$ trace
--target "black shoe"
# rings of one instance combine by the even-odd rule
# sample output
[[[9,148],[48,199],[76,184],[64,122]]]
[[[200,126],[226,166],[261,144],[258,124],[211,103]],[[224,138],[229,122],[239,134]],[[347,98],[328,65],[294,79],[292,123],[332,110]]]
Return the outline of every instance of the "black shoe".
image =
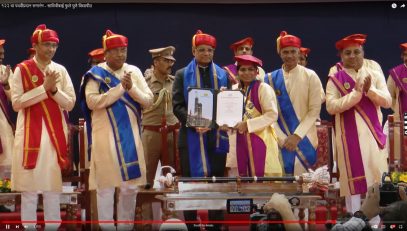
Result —
[[[8,213],[12,211],[11,210],[7,208],[3,205],[0,205],[0,212]]]

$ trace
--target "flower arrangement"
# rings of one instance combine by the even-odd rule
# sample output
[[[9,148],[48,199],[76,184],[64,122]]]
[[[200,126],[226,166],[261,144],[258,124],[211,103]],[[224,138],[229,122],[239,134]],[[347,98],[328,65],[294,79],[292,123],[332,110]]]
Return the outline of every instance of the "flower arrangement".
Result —
[[[0,193],[7,193],[11,192],[11,183],[10,179],[6,178],[5,178],[1,180],[0,178]]]
[[[400,183],[402,182],[407,183],[407,172],[392,172],[391,174],[391,178],[393,183]]]

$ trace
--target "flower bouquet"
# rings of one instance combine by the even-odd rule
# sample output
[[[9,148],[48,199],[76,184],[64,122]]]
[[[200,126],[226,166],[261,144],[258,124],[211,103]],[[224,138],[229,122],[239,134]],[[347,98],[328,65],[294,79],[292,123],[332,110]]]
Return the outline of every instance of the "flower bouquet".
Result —
[[[0,193],[10,193],[11,191],[11,183],[10,179],[6,178],[2,179],[0,179]]]
[[[407,172],[400,172],[396,171],[391,173],[391,177],[392,183],[398,184],[399,183],[407,183]]]

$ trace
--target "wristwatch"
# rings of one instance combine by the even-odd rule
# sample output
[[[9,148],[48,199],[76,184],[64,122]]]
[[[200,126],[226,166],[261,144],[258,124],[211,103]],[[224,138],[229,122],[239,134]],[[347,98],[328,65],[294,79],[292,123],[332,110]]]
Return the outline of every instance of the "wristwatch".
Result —
[[[353,215],[353,217],[359,218],[366,222],[370,221],[369,220],[363,212],[359,210],[360,211],[356,211]]]
[[[53,96],[58,92],[58,88],[56,88],[56,90],[52,92],[51,93],[52,97]]]

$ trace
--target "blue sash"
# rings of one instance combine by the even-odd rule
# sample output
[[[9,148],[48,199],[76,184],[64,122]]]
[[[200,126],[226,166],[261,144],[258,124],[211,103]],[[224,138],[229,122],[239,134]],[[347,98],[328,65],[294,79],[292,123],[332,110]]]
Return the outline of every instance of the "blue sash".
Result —
[[[196,132],[195,128],[190,128],[186,128],[187,133],[188,151],[189,161],[190,165],[191,177],[196,177],[211,176],[211,168],[208,156],[208,149],[207,145],[208,141],[208,134],[210,133],[215,136],[220,137],[219,142],[219,146],[217,145],[215,152],[218,154],[226,154],[228,151],[228,145],[229,145],[227,133],[222,131],[217,131],[217,129],[213,129],[202,135]],[[184,80],[183,84],[184,90],[184,97],[187,106],[188,104],[188,89],[192,87],[200,88],[203,81],[202,76],[200,76],[198,67],[194,58],[184,69]],[[211,62],[209,66],[211,85],[213,89],[217,90],[221,87],[227,87],[227,75],[224,70],[212,62]]]
[[[141,173],[138,161],[138,156],[136,146],[134,140],[134,136],[126,106],[129,107],[136,116],[139,122],[140,114],[139,116],[140,105],[132,99],[126,91],[122,97],[106,109],[114,136],[117,156],[123,181],[126,181],[140,177]],[[92,131],[91,124],[91,110],[86,106],[85,88],[89,78],[91,78],[100,84],[99,93],[106,93],[111,88],[121,84],[119,79],[103,68],[98,66],[94,66],[83,76],[80,92],[80,102],[81,108],[84,113],[86,122],[87,122],[88,146],[91,147],[92,143],[91,135]],[[89,156],[91,150],[89,148]]]
[[[281,69],[271,72],[271,82],[270,79],[270,74],[265,75],[265,82],[270,84],[273,88],[275,90],[278,103],[278,113],[279,111],[278,123],[283,132],[288,136],[294,134],[295,130],[298,126],[300,122],[297,117],[291,101],[285,86],[284,78],[283,73]],[[295,156],[297,156],[300,161],[305,168],[308,169],[316,162],[316,149],[312,145],[307,136],[306,136],[298,143],[298,147],[296,151],[291,152],[284,148],[281,150],[284,163],[285,173],[293,174],[294,170]]]

